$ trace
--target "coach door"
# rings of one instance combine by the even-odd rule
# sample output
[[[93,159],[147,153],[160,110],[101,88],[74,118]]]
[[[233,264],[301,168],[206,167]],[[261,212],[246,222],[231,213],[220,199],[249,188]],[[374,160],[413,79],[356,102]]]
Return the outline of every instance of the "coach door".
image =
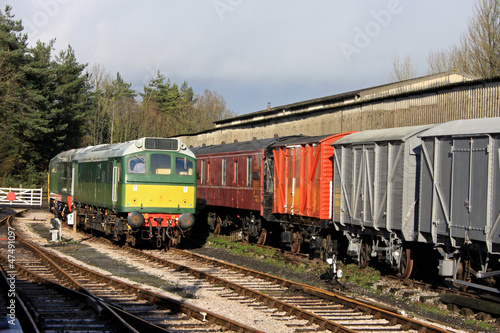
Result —
[[[453,143],[452,154],[453,158],[452,163],[452,178],[450,224],[451,229],[450,232],[451,236],[466,239],[472,239],[479,240],[484,239],[484,226],[487,219],[488,187],[488,137],[476,137],[474,138],[455,138]],[[465,179],[469,181],[462,181]]]
[[[121,163],[117,160],[113,161],[112,182],[112,204],[115,208],[118,200],[118,185],[120,178]]]

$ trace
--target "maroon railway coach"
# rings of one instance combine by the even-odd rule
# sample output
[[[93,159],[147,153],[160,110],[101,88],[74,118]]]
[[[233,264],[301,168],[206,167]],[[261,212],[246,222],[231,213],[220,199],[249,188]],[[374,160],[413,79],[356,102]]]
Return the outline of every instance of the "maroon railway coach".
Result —
[[[197,202],[199,211],[206,207],[207,223],[215,233],[219,233],[221,228],[233,227],[242,229],[242,233],[247,241],[251,237],[259,237],[262,227],[263,204],[262,205],[265,182],[264,169],[264,156],[265,148],[279,139],[265,139],[192,148],[197,158]]]

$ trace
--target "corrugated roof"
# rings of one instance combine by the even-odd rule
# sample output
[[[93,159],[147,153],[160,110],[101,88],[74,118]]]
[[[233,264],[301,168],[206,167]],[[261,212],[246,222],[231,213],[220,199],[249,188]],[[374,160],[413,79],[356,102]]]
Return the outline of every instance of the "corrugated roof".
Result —
[[[249,122],[256,122],[278,117],[285,117],[296,112],[311,112],[320,111],[326,109],[359,103],[366,103],[376,99],[385,98],[389,96],[398,96],[402,94],[411,94],[433,89],[439,89],[443,87],[449,87],[453,85],[480,80],[480,78],[472,76],[462,72],[450,71],[452,72],[439,73],[411,79],[405,81],[395,82],[378,86],[360,89],[353,91],[318,98],[280,106],[274,107],[269,110],[263,110],[246,114],[231,118],[215,121],[216,129],[222,128]]]

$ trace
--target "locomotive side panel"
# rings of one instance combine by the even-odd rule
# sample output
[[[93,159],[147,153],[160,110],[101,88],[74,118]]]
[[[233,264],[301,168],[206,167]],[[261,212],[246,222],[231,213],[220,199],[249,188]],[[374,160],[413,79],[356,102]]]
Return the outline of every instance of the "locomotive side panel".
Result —
[[[52,159],[49,164],[48,184],[49,188],[49,193],[50,207],[53,208],[56,203],[62,203],[67,206],[69,196],[70,203],[74,188],[74,174],[72,168],[72,163],[73,157],[82,149],[73,149],[75,150],[66,151],[59,154]]]
[[[109,174],[108,166],[108,162],[90,162],[86,163],[74,163],[75,173],[75,185],[74,193],[75,191],[74,200],[76,202],[82,202],[91,205],[105,207],[111,207],[112,175]]]

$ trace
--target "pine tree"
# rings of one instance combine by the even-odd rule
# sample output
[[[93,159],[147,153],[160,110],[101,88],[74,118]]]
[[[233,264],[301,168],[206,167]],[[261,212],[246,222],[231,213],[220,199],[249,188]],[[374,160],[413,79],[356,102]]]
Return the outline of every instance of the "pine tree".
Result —
[[[0,165],[1,183],[17,182],[16,186],[23,181],[37,179],[40,183],[46,179],[45,174],[50,158],[62,150],[78,147],[84,128],[84,120],[89,109],[90,92],[87,77],[82,73],[86,65],[79,65],[71,47],[60,53],[56,60],[52,59],[54,40],[46,44],[39,42],[32,48],[28,48],[26,35],[22,33],[23,27],[20,21],[15,21],[10,13],[11,9],[8,5],[4,13],[0,13],[0,103],[3,121],[0,136],[0,152],[4,157]]]
[[[13,118],[19,116],[20,110],[19,102],[21,101],[24,94],[21,80],[22,76],[21,69],[25,62],[24,58],[27,51],[27,36],[22,33],[23,27],[20,20],[16,21],[11,13],[11,6],[6,6],[3,14],[0,10],[0,114],[2,121],[0,124],[0,155],[2,158],[0,161],[0,176],[3,184],[5,177],[21,167],[21,151],[23,143],[16,134],[16,126]]]

